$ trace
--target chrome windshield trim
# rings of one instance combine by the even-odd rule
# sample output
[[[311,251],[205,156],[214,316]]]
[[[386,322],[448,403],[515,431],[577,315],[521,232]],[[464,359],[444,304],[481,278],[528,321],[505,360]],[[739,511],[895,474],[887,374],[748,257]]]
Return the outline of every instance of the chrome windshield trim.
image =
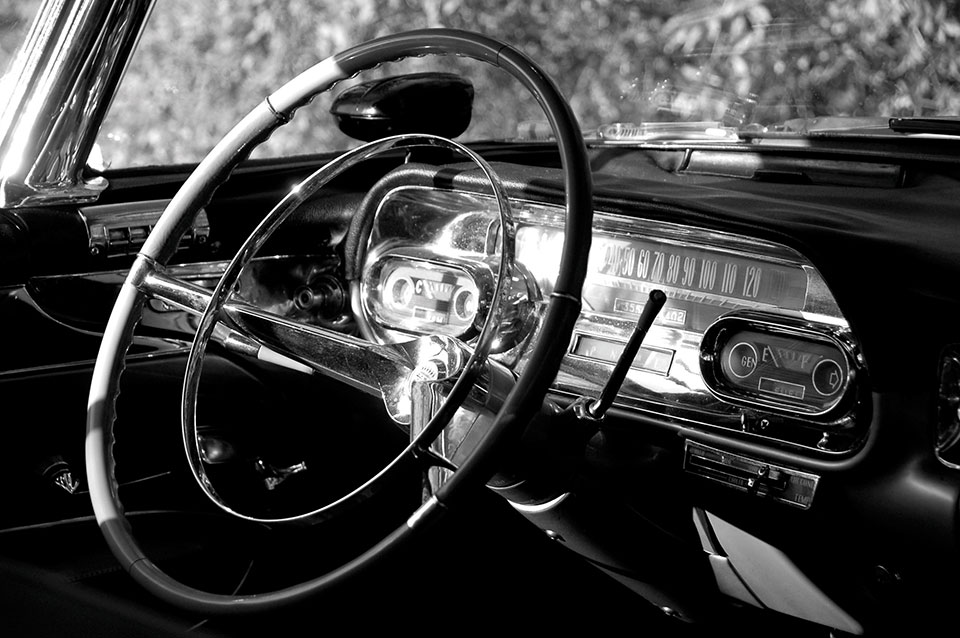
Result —
[[[94,201],[108,184],[103,177],[84,175],[86,162],[97,133],[155,0],[134,0],[115,2],[111,0],[49,0],[44,3],[10,71],[10,83],[5,102],[0,102],[0,208],[13,208],[44,203],[73,203]]]

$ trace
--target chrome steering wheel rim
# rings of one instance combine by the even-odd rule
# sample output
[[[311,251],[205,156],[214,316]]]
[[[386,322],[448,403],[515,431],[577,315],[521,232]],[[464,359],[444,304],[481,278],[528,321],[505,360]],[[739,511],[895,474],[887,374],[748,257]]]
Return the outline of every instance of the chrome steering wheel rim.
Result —
[[[560,365],[580,309],[580,295],[586,272],[592,225],[592,186],[585,146],[575,116],[551,79],[524,54],[494,39],[468,32],[443,29],[427,29],[389,36],[365,43],[318,63],[270,95],[224,137],[185,182],[146,241],[120,291],[104,333],[93,374],[87,412],[86,467],[91,500],[98,525],[115,556],[134,579],[158,597],[185,609],[211,614],[245,613],[275,609],[327,590],[360,573],[399,546],[442,514],[451,495],[481,483],[492,475],[503,450],[518,439],[524,425],[534,416]],[[176,249],[178,240],[199,210],[242,160],[275,129],[289,121],[295,110],[338,82],[381,63],[425,54],[457,54],[494,64],[514,76],[537,98],[552,128],[559,148],[566,187],[566,222],[560,269],[540,330],[552,338],[536,340],[528,365],[507,398],[483,442],[443,486],[400,527],[364,553],[329,573],[281,590],[246,596],[231,596],[199,591],[167,575],[142,552],[124,515],[114,471],[113,440],[115,405],[125,358],[146,297],[145,279],[152,273],[161,272]]]
[[[479,155],[457,142],[439,136],[420,134],[402,134],[367,143],[336,158],[300,182],[272,209],[251,234],[223,272],[201,317],[187,361],[181,401],[181,415],[183,442],[191,472],[206,496],[224,512],[247,521],[272,525],[292,523],[302,524],[326,519],[375,493],[375,489],[409,458],[425,456],[430,443],[450,420],[478,378],[492,348],[503,313],[502,301],[513,271],[515,230],[508,197],[501,181],[491,166]],[[363,162],[383,153],[398,150],[408,151],[419,147],[442,148],[459,153],[474,163],[489,181],[497,204],[500,227],[500,256],[497,281],[479,334],[443,405],[398,455],[371,478],[329,503],[294,516],[274,517],[257,516],[240,512],[221,498],[205,471],[198,433],[196,409],[203,358],[225,304],[245,267],[280,226],[301,204],[324,188],[329,182]],[[388,390],[383,389],[385,404]]]

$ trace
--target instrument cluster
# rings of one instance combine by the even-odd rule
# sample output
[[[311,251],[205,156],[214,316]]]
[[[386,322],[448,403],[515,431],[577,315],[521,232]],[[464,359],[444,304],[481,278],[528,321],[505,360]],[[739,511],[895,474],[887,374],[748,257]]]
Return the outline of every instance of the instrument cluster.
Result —
[[[809,260],[788,247],[748,237],[597,211],[587,276],[582,295],[583,309],[553,389],[559,397],[596,396],[616,363],[652,290],[661,289],[668,298],[633,363],[615,405],[626,411],[660,418],[682,427],[705,428],[830,455],[852,451],[862,441],[868,420],[863,418],[865,375],[854,338],[823,278]],[[393,189],[379,205],[367,248],[362,277],[363,314],[380,340],[402,340],[412,334],[440,333],[470,341],[482,322],[496,284],[500,227],[494,198],[479,194],[413,186]],[[511,285],[513,314],[504,319],[504,332],[512,335],[497,356],[519,372],[525,365],[526,344],[537,336],[538,322],[519,319],[542,316],[556,276],[563,239],[562,207],[512,199],[517,270]]]

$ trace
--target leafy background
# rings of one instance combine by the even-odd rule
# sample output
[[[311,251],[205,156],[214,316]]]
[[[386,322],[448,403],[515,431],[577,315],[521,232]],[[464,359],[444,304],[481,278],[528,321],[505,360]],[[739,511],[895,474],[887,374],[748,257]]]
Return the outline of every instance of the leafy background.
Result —
[[[605,123],[705,119],[733,124],[762,126],[790,119],[827,115],[864,116],[960,114],[960,0],[641,0],[636,2],[535,0],[311,0],[158,0],[138,51],[98,139],[106,161],[114,166],[197,161],[244,114],[285,80],[327,56],[367,39],[412,28],[440,26],[471,29],[502,39],[529,54],[556,80],[587,130]],[[468,59],[431,57],[387,65],[359,79],[429,69],[456,71],[471,79],[476,89],[475,115],[466,139],[510,138],[541,117],[538,108],[522,88],[503,72]],[[305,109],[258,150],[259,155],[298,154],[351,146],[327,112],[332,98],[327,94]],[[32,1],[0,0],[0,68],[4,68],[36,3]]]

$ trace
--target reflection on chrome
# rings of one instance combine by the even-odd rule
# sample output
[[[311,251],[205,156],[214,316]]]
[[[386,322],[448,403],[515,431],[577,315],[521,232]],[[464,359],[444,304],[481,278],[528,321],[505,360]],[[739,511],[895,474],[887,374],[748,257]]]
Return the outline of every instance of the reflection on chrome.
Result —
[[[682,427],[735,430],[752,438],[769,434],[751,427],[752,417],[740,406],[710,392],[701,374],[702,342],[705,330],[718,319],[734,312],[753,311],[786,322],[802,322],[845,336],[850,330],[817,269],[799,253],[780,245],[741,236],[598,212],[594,218],[594,237],[583,295],[583,309],[567,354],[554,384],[555,391],[565,396],[594,396],[602,389],[652,289],[661,288],[668,299],[620,391],[615,406],[667,419]],[[427,258],[434,267],[470,271],[465,262],[473,258],[475,270],[489,258],[490,234],[496,232],[494,199],[486,195],[412,186],[395,189],[381,203],[371,236],[365,274],[374,275],[381,266],[376,257],[400,251]],[[520,373],[526,364],[525,342],[535,337],[538,321],[555,280],[563,238],[563,208],[513,199],[511,205],[517,220],[517,273],[524,273],[520,306],[528,308],[524,333],[497,352],[496,360]],[[801,433],[776,436],[808,449],[816,449],[825,429],[822,423],[809,422],[798,416],[788,425]],[[844,452],[858,442],[853,435],[828,452]],[[366,288],[369,300],[385,293],[371,285]],[[401,224],[414,215],[418,224]],[[388,320],[380,328],[397,327]],[[477,229],[486,229],[486,240]],[[410,323],[402,327],[417,331]]]
[[[127,60],[153,4],[153,0],[133,0],[119,4],[102,0],[69,0],[64,2],[47,2],[35,23],[11,70],[6,99],[0,112],[0,207],[9,208],[38,203],[92,201],[108,185],[102,177],[87,178],[83,175],[86,159]]]

